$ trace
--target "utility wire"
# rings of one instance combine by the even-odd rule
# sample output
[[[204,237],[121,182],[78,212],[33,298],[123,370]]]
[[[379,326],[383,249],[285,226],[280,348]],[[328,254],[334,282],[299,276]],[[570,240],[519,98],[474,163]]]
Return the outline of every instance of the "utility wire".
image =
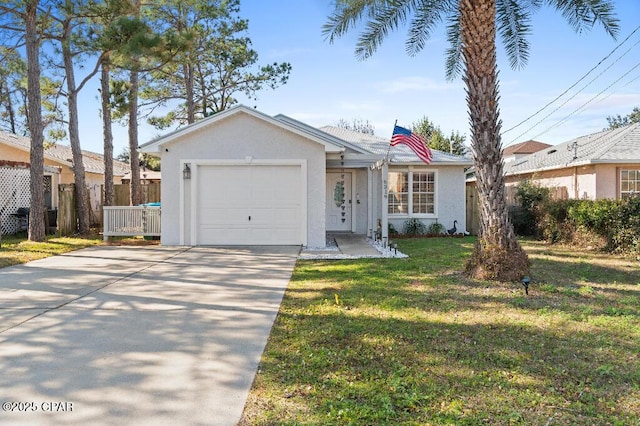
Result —
[[[548,118],[573,99],[611,68],[625,56],[635,47],[640,44],[640,40],[639,40],[607,67],[592,79],[575,93],[529,128],[513,139],[511,143],[517,140],[530,131],[539,125]],[[628,74],[631,70],[625,74],[620,78],[622,78]],[[605,91],[612,86],[610,84]],[[620,80],[619,78],[616,82]]]
[[[532,138],[534,139],[546,133],[556,127],[565,122],[571,117],[582,111],[584,108],[598,97],[617,83],[637,68],[640,67],[640,62],[633,67],[625,73],[604,89],[584,103],[579,107],[560,121],[551,126]],[[629,84],[640,77],[636,77],[626,84]]]
[[[605,61],[619,48],[631,38],[636,32],[640,30],[640,25],[632,31],[632,33],[628,36],[620,43],[608,54],[602,59],[576,82],[562,93],[537,111],[517,124],[510,128],[502,132],[504,134],[509,132],[520,126],[531,119],[536,116],[576,86]]]

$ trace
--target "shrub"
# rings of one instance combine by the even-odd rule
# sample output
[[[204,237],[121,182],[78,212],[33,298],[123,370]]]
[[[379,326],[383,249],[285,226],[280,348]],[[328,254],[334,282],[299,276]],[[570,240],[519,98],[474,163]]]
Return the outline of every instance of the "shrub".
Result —
[[[441,223],[437,222],[433,222],[428,226],[427,231],[427,235],[434,236],[442,235],[444,232],[444,227]]]
[[[542,187],[528,181],[523,181],[518,186],[516,190],[516,198],[520,205],[509,208],[509,214],[510,220],[514,227],[516,234],[521,235],[534,236],[538,238],[544,236],[540,224],[544,222],[543,217],[548,205],[551,201],[549,188]]]
[[[404,221],[403,232],[408,235],[421,235],[426,233],[426,228],[423,222],[416,218],[411,218]]]
[[[640,198],[631,198],[626,200],[573,200],[551,201],[543,206],[535,206],[536,226],[540,231],[540,237],[550,242],[560,242],[575,243],[589,239],[593,241],[600,239],[604,240],[603,248],[609,252],[640,253]]]

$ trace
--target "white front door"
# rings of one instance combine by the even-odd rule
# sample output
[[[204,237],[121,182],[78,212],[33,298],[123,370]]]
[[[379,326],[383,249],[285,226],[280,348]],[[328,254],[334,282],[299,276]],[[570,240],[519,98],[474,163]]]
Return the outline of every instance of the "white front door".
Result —
[[[339,172],[335,172],[327,173],[326,180],[327,184],[326,197],[326,227],[327,231],[352,231],[352,193],[351,189],[352,181],[352,177],[350,172],[345,172],[343,180],[343,174]]]

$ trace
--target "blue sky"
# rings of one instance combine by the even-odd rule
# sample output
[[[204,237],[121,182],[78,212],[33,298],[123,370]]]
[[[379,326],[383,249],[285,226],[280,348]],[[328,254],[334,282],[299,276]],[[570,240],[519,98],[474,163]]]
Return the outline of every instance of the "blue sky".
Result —
[[[259,93],[256,101],[241,98],[241,102],[270,115],[281,113],[314,126],[334,125],[340,120],[362,119],[371,122],[379,136],[390,136],[395,119],[400,125],[409,126],[426,116],[447,134],[456,131],[470,137],[464,87],[461,78],[450,82],[445,80],[444,53],[447,47],[444,27],[437,29],[423,51],[412,58],[405,53],[406,27],[390,34],[372,58],[360,62],[354,55],[357,33],[353,32],[331,44],[322,37],[321,29],[332,9],[330,0],[243,0],[240,16],[249,20],[249,35],[262,63],[289,62],[293,66],[289,82],[280,88]],[[569,88],[606,56],[640,25],[640,2],[636,0],[617,0],[616,6],[620,24],[618,39],[614,41],[599,25],[584,34],[576,34],[559,13],[545,6],[534,16],[529,63],[524,69],[514,71],[510,68],[500,42],[498,48],[502,129],[506,131],[531,115]],[[627,114],[640,103],[640,29],[627,42],[572,90],[541,113],[518,127],[503,134],[503,146],[531,139],[553,144],[598,131],[607,126],[606,116]],[[81,142],[84,149],[102,152],[102,143],[98,110],[97,92],[89,86],[83,100],[88,104],[81,112]],[[127,130],[115,124],[114,153],[119,153],[127,144]],[[159,131],[141,122],[140,144],[158,135]],[[561,125],[557,123],[569,116]]]

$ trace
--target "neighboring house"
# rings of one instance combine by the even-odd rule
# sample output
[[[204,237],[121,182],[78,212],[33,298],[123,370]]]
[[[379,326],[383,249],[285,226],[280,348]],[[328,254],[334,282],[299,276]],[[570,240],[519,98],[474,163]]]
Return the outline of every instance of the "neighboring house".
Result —
[[[161,183],[161,171],[156,171],[145,169],[141,167],[140,170],[140,181],[142,185],[146,184],[155,183]],[[130,184],[131,178],[131,172],[129,171],[122,176],[121,181],[122,184]]]
[[[19,231],[25,231],[27,224],[27,216],[23,210],[30,207],[30,167],[29,163],[11,161],[0,159],[0,235],[13,234]],[[44,166],[44,194],[45,206],[48,210],[53,208],[54,194],[53,188],[56,188],[59,182],[60,175],[58,167]],[[51,226],[55,226],[54,222]]]
[[[528,181],[550,189],[552,199],[621,199],[640,192],[640,122],[628,126],[580,137],[564,143],[547,147],[528,155],[519,156],[514,160],[504,162],[505,185],[506,201],[508,205],[517,205],[516,193],[519,182]],[[467,180],[466,198],[467,202],[467,229],[474,233],[479,227],[480,214],[477,200],[476,179],[471,173]],[[508,148],[503,151],[503,155],[509,154]],[[540,147],[537,142],[533,149]],[[530,140],[523,145],[529,145]]]
[[[514,187],[524,179],[552,189],[555,198],[567,199],[619,199],[640,193],[640,122],[627,126],[580,137],[570,141],[550,147],[535,153],[505,164],[505,180],[507,187]]]
[[[437,221],[448,227],[457,219],[460,227],[465,223],[464,169],[472,164],[469,159],[436,151],[432,163],[426,166],[406,147],[400,145],[389,150],[389,140],[330,127],[317,129],[283,115],[273,117],[240,105],[142,145],[140,151],[160,155],[162,162],[162,245],[300,245],[324,248],[327,232],[348,232],[372,236],[379,231],[383,238],[387,238],[388,222],[400,229],[405,220],[416,217],[428,224]]]
[[[503,149],[502,155],[503,157],[503,161],[506,163],[517,160],[521,158],[544,149],[551,147],[552,145],[537,141],[531,140],[515,144]]]
[[[101,189],[104,182],[104,155],[87,151],[82,151],[86,183],[90,192],[91,208],[94,216],[93,221],[100,219],[101,199]],[[56,167],[59,171],[61,184],[74,183],[72,152],[71,147],[60,144],[55,144],[44,150],[44,162],[46,166]],[[30,139],[5,132],[0,132],[0,159],[28,163],[30,159]],[[114,183],[120,183],[122,178],[129,169],[128,164],[114,160],[113,165]],[[52,191],[50,207],[55,209],[58,205],[57,196],[57,191]]]

